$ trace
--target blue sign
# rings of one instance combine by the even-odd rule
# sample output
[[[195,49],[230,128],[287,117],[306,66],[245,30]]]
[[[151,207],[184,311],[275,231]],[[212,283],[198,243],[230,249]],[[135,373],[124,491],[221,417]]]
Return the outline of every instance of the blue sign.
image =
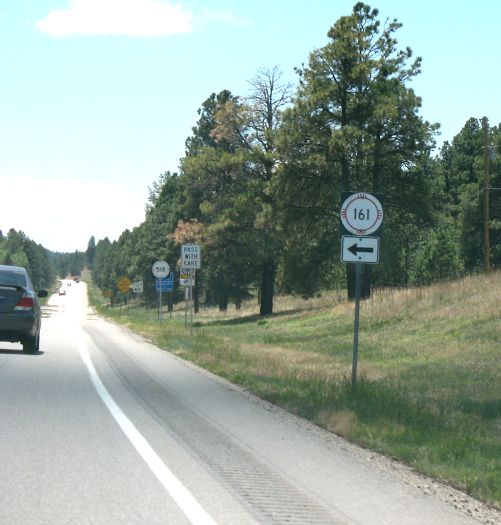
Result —
[[[156,291],[159,292],[159,291],[166,292],[172,292],[174,289],[174,273],[170,272],[168,276],[163,278],[157,278],[156,281]]]

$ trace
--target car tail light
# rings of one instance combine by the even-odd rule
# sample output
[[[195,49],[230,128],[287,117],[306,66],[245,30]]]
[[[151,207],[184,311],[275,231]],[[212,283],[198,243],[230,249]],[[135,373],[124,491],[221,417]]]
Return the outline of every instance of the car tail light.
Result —
[[[20,311],[24,311],[33,310],[34,306],[33,298],[28,294],[25,293],[18,302],[15,307],[14,310]]]

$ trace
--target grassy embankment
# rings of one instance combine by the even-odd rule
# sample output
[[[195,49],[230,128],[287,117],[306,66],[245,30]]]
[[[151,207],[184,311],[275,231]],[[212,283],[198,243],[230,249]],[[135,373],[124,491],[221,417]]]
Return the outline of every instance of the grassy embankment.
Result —
[[[278,298],[273,316],[261,320],[257,315],[258,306],[247,304],[240,312],[230,311],[224,315],[211,308],[196,315],[193,337],[185,327],[183,310],[175,311],[172,320],[165,313],[163,324],[158,323],[156,311],[134,307],[108,308],[97,290],[90,288],[91,302],[103,313],[145,335],[158,345],[217,374],[246,387],[260,396],[353,441],[402,461],[419,471],[444,480],[480,499],[501,507],[501,272],[424,288],[375,292],[373,299],[362,303],[361,312],[358,389],[354,396],[351,391],[351,370],[354,306],[345,302],[343,294],[330,293],[309,302],[291,298]]]

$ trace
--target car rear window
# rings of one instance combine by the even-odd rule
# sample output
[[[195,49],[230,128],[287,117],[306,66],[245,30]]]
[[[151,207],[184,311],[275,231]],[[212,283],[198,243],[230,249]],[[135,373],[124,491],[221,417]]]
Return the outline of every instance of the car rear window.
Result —
[[[26,276],[22,273],[3,270],[0,270],[0,285],[8,285],[21,286],[26,288],[27,286]]]

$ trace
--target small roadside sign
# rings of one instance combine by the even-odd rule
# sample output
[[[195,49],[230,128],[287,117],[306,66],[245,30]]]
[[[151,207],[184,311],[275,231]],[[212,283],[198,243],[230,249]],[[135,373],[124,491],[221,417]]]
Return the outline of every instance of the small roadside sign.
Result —
[[[180,273],[180,281],[179,281],[181,286],[194,286],[195,284],[195,270],[190,268],[181,268]]]
[[[168,292],[172,292],[174,288],[173,278],[169,278],[169,276],[174,274],[170,273],[168,277],[161,278],[157,278],[156,281],[156,291]]]
[[[191,244],[186,244],[181,246],[181,267],[184,268],[201,269],[201,251],[199,245]]]
[[[155,278],[162,278],[167,277],[170,271],[170,267],[168,263],[166,261],[160,260],[155,262],[152,266],[152,272]]]
[[[132,284],[132,291],[135,293],[143,293],[143,281],[141,280],[134,280]]]
[[[379,247],[380,239],[377,237],[355,236],[342,236],[341,255],[341,261],[347,263],[358,263],[377,264],[379,261]]]
[[[383,220],[383,208],[380,199],[382,199],[381,195],[374,195],[362,192],[348,193],[343,193],[342,198],[343,200],[340,213],[341,224],[346,233],[362,236],[368,236],[374,234],[381,228]]]
[[[365,264],[377,264],[379,260],[379,238],[371,235],[380,234],[382,227],[384,214],[382,205],[383,195],[379,194],[374,195],[363,192],[342,192],[341,198],[342,202],[340,212],[341,232],[349,234],[341,236],[341,260],[346,263],[354,263],[355,269],[355,309],[352,372],[352,392],[356,388],[357,372],[360,305],[362,282],[362,269]]]
[[[131,289],[132,283],[129,278],[125,276],[126,277],[123,277],[118,281],[117,285],[120,291],[125,294],[126,293]]]

